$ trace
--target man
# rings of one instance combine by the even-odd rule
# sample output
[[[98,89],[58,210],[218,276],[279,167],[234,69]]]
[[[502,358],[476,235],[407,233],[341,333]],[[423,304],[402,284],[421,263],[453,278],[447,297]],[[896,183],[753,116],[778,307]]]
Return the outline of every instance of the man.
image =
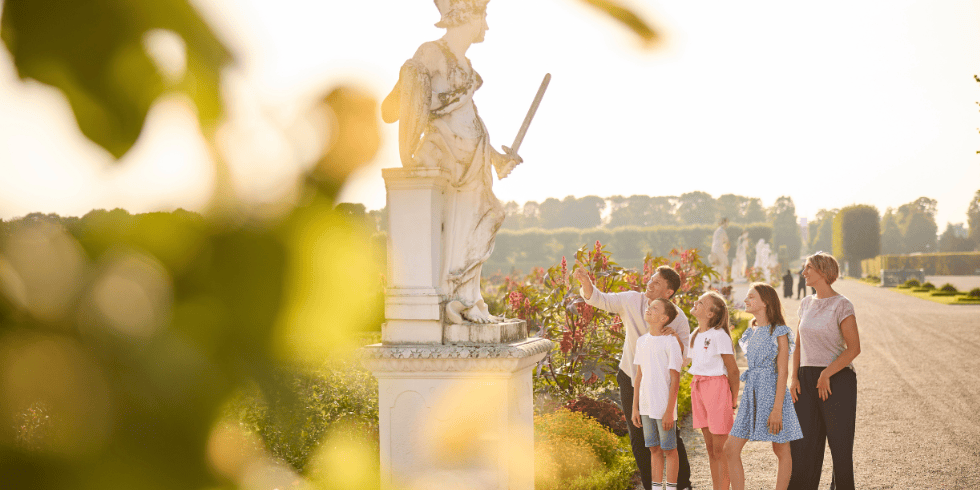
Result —
[[[581,285],[580,293],[586,303],[594,307],[619,315],[623,321],[624,330],[626,334],[617,379],[620,390],[622,407],[627,421],[631,420],[634,390],[632,381],[634,377],[635,367],[633,363],[637,339],[648,330],[643,318],[644,310],[650,302],[656,299],[669,300],[680,287],[680,278],[677,272],[668,266],[659,266],[648,282],[645,292],[628,291],[617,293],[605,293],[597,290],[592,283],[586,270],[582,268],[576,269],[573,274]],[[651,464],[650,453],[645,444],[642,430],[627,422],[633,454],[639,469],[644,488],[651,489]],[[667,325],[678,337],[682,346],[683,362],[682,366],[689,362],[690,325],[686,316],[678,307],[679,315]],[[690,477],[690,468],[685,448],[678,431],[677,438],[677,447],[679,459],[678,489],[691,488]]]

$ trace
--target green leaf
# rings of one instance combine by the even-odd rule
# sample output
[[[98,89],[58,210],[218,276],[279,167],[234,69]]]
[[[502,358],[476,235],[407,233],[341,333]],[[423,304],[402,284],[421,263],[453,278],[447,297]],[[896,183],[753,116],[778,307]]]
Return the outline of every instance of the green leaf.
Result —
[[[186,0],[155,0],[151,2],[133,2],[121,0],[4,0],[0,36],[8,49],[21,79],[33,79],[56,88],[66,95],[83,134],[119,159],[133,146],[141,131],[148,111],[160,96],[169,91],[183,92],[196,104],[201,125],[208,128],[214,125],[222,111],[219,90],[220,70],[232,57]],[[183,79],[172,83],[165,80],[144,48],[144,38],[147,33],[158,28],[180,35],[186,46],[187,67]]]

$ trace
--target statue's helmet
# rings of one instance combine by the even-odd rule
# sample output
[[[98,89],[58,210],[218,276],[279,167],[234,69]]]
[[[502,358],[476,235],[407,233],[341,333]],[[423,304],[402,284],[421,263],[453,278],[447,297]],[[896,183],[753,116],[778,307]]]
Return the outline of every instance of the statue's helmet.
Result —
[[[462,25],[469,21],[472,17],[484,14],[489,0],[433,0],[441,15],[441,20],[435,24],[436,27],[447,28]]]

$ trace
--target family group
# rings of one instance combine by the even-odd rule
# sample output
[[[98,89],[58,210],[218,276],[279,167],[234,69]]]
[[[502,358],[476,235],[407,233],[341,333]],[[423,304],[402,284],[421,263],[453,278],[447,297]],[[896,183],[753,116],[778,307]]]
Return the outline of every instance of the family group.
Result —
[[[776,489],[815,490],[819,484],[825,448],[829,444],[833,462],[832,489],[854,490],[853,459],[857,385],[852,361],[861,351],[853,304],[831,287],[840,273],[837,261],[829,254],[819,252],[806,258],[803,273],[806,283],[817,292],[801,300],[797,336],[785,323],[778,292],[766,283],[752,283],[745,298],[745,310],[754,317],[738,343],[747,360],[747,370],[740,374],[736,361],[726,300],[714,290],[702,295],[689,310],[699,326],[692,332],[686,314],[669,300],[681,286],[680,275],[669,266],[660,266],[649,280],[645,292],[606,293],[596,289],[585,270],[579,268],[572,274],[581,284],[580,293],[588,304],[621,316],[626,333],[618,377],[623,410],[629,426],[632,449],[645,489],[691,489],[691,471],[684,445],[677,430],[676,411],[680,372],[690,362],[693,428],[702,430],[713,488],[741,490],[747,485],[740,454],[747,441],[770,441],[777,460]],[[740,387],[744,382],[741,400],[736,399]]]

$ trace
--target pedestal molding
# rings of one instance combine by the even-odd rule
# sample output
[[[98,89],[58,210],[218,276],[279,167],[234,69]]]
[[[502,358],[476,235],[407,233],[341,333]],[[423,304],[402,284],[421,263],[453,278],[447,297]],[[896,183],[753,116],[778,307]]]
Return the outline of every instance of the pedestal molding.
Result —
[[[366,346],[362,352],[362,363],[377,376],[393,377],[408,376],[426,376],[422,373],[453,372],[462,372],[466,371],[512,373],[535,364],[551,350],[553,344],[549,339],[531,338],[520,342],[509,344],[465,344],[443,345],[413,344],[377,344]]]

